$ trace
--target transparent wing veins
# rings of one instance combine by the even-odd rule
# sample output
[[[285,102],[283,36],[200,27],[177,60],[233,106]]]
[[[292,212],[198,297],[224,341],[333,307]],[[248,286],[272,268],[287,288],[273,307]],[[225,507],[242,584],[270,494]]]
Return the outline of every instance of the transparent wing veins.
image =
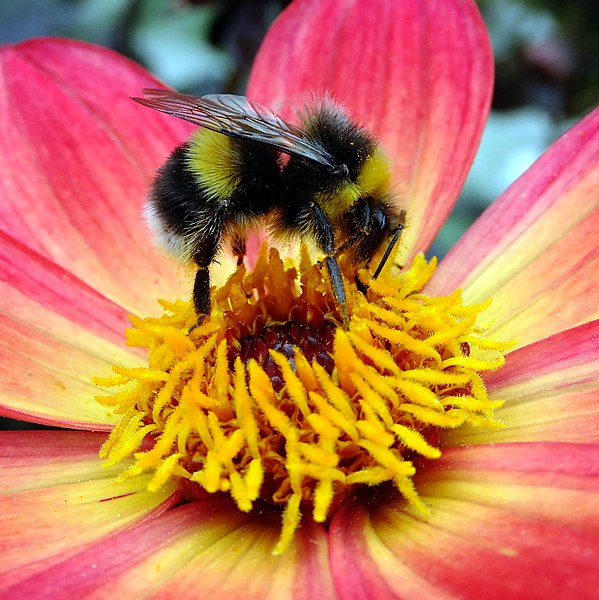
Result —
[[[144,98],[132,98],[138,103],[228,136],[248,140],[266,145],[287,154],[301,157],[310,160],[335,172],[339,167],[331,155],[323,148],[306,139],[299,128],[284,121],[268,108],[249,100],[243,96],[228,94],[219,94],[200,96],[193,96],[162,89],[143,89]]]

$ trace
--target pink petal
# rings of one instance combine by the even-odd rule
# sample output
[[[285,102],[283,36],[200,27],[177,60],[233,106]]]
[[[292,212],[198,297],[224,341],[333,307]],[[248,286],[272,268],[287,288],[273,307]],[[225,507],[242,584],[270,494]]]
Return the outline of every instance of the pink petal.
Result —
[[[436,0],[425,2],[362,0],[344,3],[333,0],[300,0],[291,4],[271,27],[256,59],[248,87],[250,97],[289,116],[289,102],[300,102],[312,93],[330,92],[348,108],[356,120],[374,132],[394,161],[395,184],[401,203],[408,207],[410,226],[403,241],[413,252],[427,248],[455,201],[474,156],[489,109],[493,76],[492,58],[488,37],[475,4],[468,0]]]
[[[133,478],[118,484],[115,478],[122,468],[103,469],[97,455],[100,443],[105,439],[105,435],[80,432],[37,431],[21,432],[4,432],[0,438],[0,480],[3,484],[0,499],[0,546],[2,550],[2,561],[0,565],[0,590],[3,597],[41,597],[39,590],[33,590],[23,595],[12,595],[12,590],[18,589],[28,581],[35,581],[45,571],[53,569],[83,552],[112,532],[126,529],[134,523],[155,517],[171,506],[175,498],[172,487],[153,493],[147,491],[148,477]],[[56,597],[61,587],[57,579],[53,592],[44,597]]]
[[[494,413],[506,426],[499,430],[488,430],[463,427],[444,436],[444,444],[453,445],[527,441],[599,442],[599,323],[599,319],[560,333],[508,354],[505,366],[485,377],[490,396],[494,399],[505,401],[505,405]]]
[[[246,515],[221,498],[197,502],[180,507],[130,528],[105,537],[67,560],[31,574],[9,590],[13,597],[42,598],[52,597],[59,590],[64,597],[108,598],[135,598],[139,597],[204,599],[217,598],[271,599],[288,598],[334,598],[328,567],[326,539],[321,529],[312,526],[300,531],[298,540],[283,556],[275,557],[271,554],[279,532],[275,521]]]
[[[0,227],[19,240],[123,306],[138,312],[156,311],[156,297],[170,297],[184,289],[174,276],[172,263],[158,256],[141,220],[140,207],[154,171],[190,129],[182,122],[142,108],[129,99],[144,87],[157,85],[157,81],[137,65],[109,50],[80,42],[56,39],[40,39],[2,48],[0,55],[0,74],[3,84],[0,94]]]
[[[22,494],[29,491],[44,490],[79,481],[88,481],[113,477],[121,468],[104,469],[98,456],[99,447],[106,439],[106,433],[60,431],[15,431],[3,432],[0,436],[0,495]]]
[[[493,336],[508,339],[516,339],[521,346],[599,316],[599,254],[599,133],[599,108],[558,140],[540,159],[491,206],[444,259],[428,289],[430,293],[444,293],[462,286],[467,302],[476,302],[492,296]]]
[[[568,599],[591,598],[599,583],[599,480],[599,445],[551,444],[503,444],[455,449],[445,452],[443,458],[426,468],[417,481],[418,490],[431,511],[429,518],[413,514],[399,502],[390,502],[377,508],[348,502],[336,516],[331,527],[331,565],[341,598],[399,598],[403,600],[426,598],[525,598],[529,600],[552,598]]]
[[[124,329],[128,326],[127,313],[84,283],[47,259],[0,231],[0,328],[2,335],[0,342],[0,414],[42,423],[90,429],[108,429],[115,419],[93,398],[102,391],[91,383],[92,376],[110,376],[113,363],[139,367],[140,361],[132,349],[126,349],[124,343]]]
[[[202,573],[202,593],[189,596],[199,598],[222,598],[267,599],[278,600],[282,598],[310,600],[314,598],[331,599],[335,598],[329,567],[327,538],[323,528],[310,522],[297,532],[293,544],[280,556],[273,556],[272,551],[280,533],[280,515],[273,515],[272,519],[257,517],[216,540],[207,548],[197,539],[199,531],[204,531],[206,524],[198,521],[193,529],[188,530],[187,538],[178,542],[177,547],[171,547],[169,553],[178,553],[180,566],[189,559],[155,597],[164,599],[184,597],[197,580],[198,573]],[[221,503],[214,504],[218,513],[211,518],[215,525],[228,518]],[[196,540],[194,553],[190,553],[190,533]],[[237,508],[232,507],[232,511],[238,514]]]

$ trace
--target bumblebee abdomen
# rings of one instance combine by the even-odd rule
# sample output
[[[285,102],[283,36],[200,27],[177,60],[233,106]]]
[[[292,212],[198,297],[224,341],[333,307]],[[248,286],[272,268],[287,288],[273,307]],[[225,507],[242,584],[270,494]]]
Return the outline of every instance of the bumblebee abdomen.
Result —
[[[201,192],[192,173],[187,166],[187,143],[176,149],[159,170],[150,191],[145,208],[145,216],[156,243],[174,257],[184,261],[190,260],[193,250],[191,239],[197,226],[198,212],[206,202],[206,198],[202,197]]]

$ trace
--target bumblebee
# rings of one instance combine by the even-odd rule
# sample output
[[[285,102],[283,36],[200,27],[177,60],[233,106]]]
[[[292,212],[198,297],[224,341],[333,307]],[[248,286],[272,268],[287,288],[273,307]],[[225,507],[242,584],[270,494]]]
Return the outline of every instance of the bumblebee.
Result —
[[[211,309],[209,268],[225,242],[229,242],[240,263],[244,258],[246,238],[250,230],[266,225],[274,238],[299,239],[309,242],[324,256],[335,300],[347,328],[349,322],[345,288],[337,259],[342,254],[358,267],[368,262],[386,240],[389,244],[373,276],[378,276],[401,234],[405,221],[405,212],[399,208],[390,187],[391,172],[390,163],[373,136],[353,122],[342,107],[326,97],[314,102],[298,114],[299,126],[285,122],[269,109],[240,96],[225,94],[197,97],[160,89],[144,89],[144,98],[133,98],[137,103],[201,126],[188,141],[175,149],[157,173],[146,204],[146,215],[156,241],[172,255],[197,267],[193,292],[194,307],[200,323]]]

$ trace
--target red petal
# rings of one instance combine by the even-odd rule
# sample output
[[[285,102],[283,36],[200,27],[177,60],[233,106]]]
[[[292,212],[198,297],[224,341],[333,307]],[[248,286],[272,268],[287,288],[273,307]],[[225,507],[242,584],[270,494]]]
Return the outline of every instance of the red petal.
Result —
[[[322,527],[311,522],[304,525],[295,535],[292,545],[280,556],[273,556],[272,551],[280,533],[280,514],[270,520],[267,515],[257,516],[235,528],[231,528],[207,547],[198,537],[200,531],[221,526],[230,518],[223,502],[218,500],[205,503],[208,508],[212,505],[209,524],[205,522],[207,515],[187,532],[188,542],[180,541],[168,551],[178,557],[179,570],[156,595],[156,599],[165,599],[187,597],[201,599],[242,598],[246,600],[313,599],[336,600],[331,577],[328,556],[328,539]],[[188,592],[197,581],[198,573],[202,573],[202,590],[194,594]],[[194,544],[195,551],[192,556],[189,551],[190,544]],[[239,511],[231,506],[230,511],[239,517]]]
[[[542,340],[507,354],[505,367],[484,376],[491,398],[502,400],[506,403],[494,414],[505,424],[504,428],[496,430],[463,427],[444,435],[444,444],[455,445],[525,441],[599,442],[599,325],[599,321],[594,321]]]
[[[2,561],[0,565],[0,597],[45,598],[70,597],[60,578],[55,579],[51,588],[45,587],[40,574],[53,570],[60,571],[60,565],[88,551],[112,532],[126,529],[135,523],[154,518],[171,506],[178,498],[171,486],[154,493],[147,491],[148,476],[132,478],[122,483],[115,481],[123,467],[104,469],[97,454],[105,435],[80,432],[64,432],[48,431],[18,432],[4,432],[0,437],[0,480],[5,484],[0,495],[0,545],[2,549]]]
[[[331,528],[331,562],[341,598],[399,598],[403,600],[427,598],[525,598],[530,600],[552,598],[568,599],[591,598],[599,586],[599,477],[599,446],[566,444],[500,444],[449,450],[440,461],[428,465],[418,478],[417,487],[431,511],[429,518],[414,514],[398,502],[376,507],[347,503],[334,519]]]
[[[493,336],[516,340],[522,345],[599,317],[599,304],[595,300],[599,295],[599,193],[599,108],[564,135],[517,181],[489,208],[445,258],[427,289],[429,293],[442,294],[463,286],[465,299],[474,303],[492,296]]]
[[[74,482],[114,476],[122,467],[104,469],[98,456],[99,447],[106,439],[106,433],[54,431],[10,431],[0,434],[0,494],[5,495],[20,494],[35,490],[49,489]]]
[[[139,366],[140,361],[132,350],[125,348],[123,331],[128,324],[127,313],[71,274],[0,231],[0,280],[3,284],[0,305],[0,414],[48,424],[91,429],[107,429],[115,422],[108,410],[93,398],[102,391],[91,383],[92,376],[110,376],[112,364]]]
[[[289,6],[271,28],[258,54],[248,86],[248,96],[289,116],[288,102],[296,102],[311,93],[329,91],[349,109],[355,119],[375,132],[394,161],[395,183],[401,202],[409,207],[410,226],[404,237],[412,252],[427,248],[454,203],[474,156],[489,109],[493,79],[491,51],[486,31],[474,2],[467,0],[433,0],[425,2],[370,0],[343,2],[336,0],[298,0]]]
[[[141,68],[113,52],[96,46],[68,40],[41,39],[3,48],[0,54],[0,73],[3,85],[0,95],[0,227],[44,256],[49,258],[130,310],[145,312],[156,309],[155,297],[170,297],[178,289],[169,262],[157,256],[141,221],[140,206],[154,171],[190,128],[182,122],[144,109],[130,100],[129,96],[138,94],[143,87],[156,86],[157,82]]]
[[[227,501],[220,498],[184,505],[126,530],[109,535],[62,562],[43,569],[33,570],[15,586],[6,591],[13,597],[46,599],[55,595],[58,589],[63,597],[131,598],[146,597],[208,600],[212,598],[275,599],[285,598],[309,600],[316,597],[328,600],[334,598],[328,564],[326,539],[321,528],[312,525],[298,532],[298,540],[281,556],[273,556],[272,551],[278,535],[278,525],[271,519],[250,516],[240,512]]]

